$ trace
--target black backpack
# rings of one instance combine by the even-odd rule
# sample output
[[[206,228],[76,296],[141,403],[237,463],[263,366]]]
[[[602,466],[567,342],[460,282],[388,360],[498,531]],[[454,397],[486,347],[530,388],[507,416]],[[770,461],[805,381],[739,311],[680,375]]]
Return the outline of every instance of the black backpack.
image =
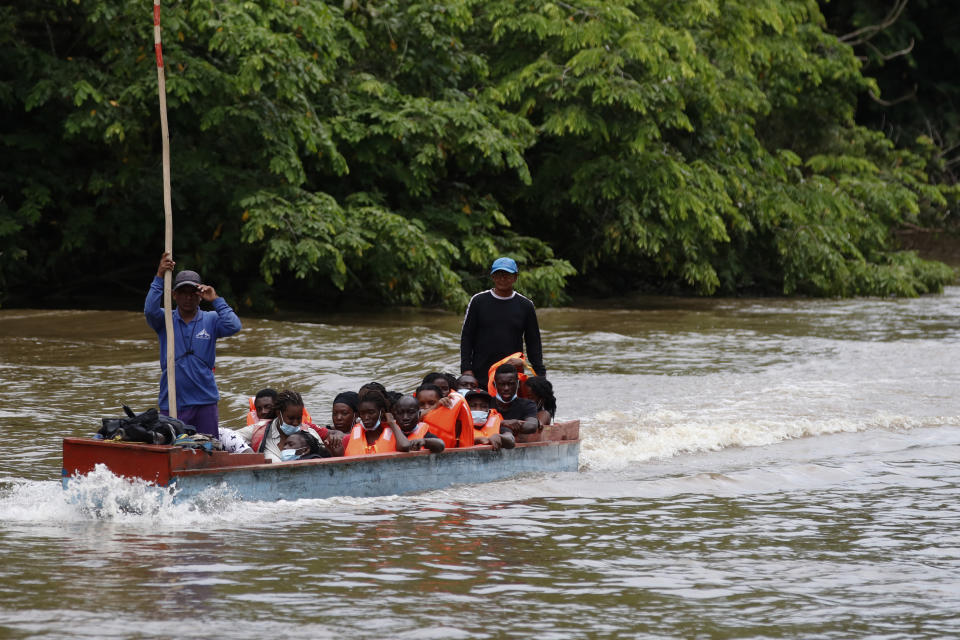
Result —
[[[127,405],[123,405],[123,409],[126,414],[125,418],[102,418],[102,425],[97,434],[101,439],[169,445],[174,443],[180,435],[194,435],[198,432],[195,427],[188,425],[177,419],[159,414],[155,407],[136,415]]]

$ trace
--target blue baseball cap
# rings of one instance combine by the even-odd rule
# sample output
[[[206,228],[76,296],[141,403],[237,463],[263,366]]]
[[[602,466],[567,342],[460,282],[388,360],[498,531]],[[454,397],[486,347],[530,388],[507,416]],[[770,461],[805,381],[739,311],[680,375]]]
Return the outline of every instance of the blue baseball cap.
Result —
[[[490,274],[492,274],[497,271],[504,271],[515,274],[518,273],[518,267],[516,261],[511,258],[502,257],[495,260],[492,265]]]

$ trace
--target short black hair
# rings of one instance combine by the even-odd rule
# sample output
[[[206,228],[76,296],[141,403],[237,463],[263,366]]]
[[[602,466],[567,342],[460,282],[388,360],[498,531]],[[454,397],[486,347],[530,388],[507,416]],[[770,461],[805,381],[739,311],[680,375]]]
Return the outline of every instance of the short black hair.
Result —
[[[435,379],[442,378],[446,380],[445,374],[440,372],[432,372],[423,377],[422,381],[421,386],[427,384],[432,384]]]
[[[278,395],[277,391],[273,389],[269,388],[265,388],[257,392],[255,396],[255,401],[261,398],[265,397],[269,397],[276,402]]]
[[[431,391],[436,392],[439,398],[443,398],[443,393],[440,388],[433,384],[422,384],[417,388],[415,393],[418,398],[421,391]]]
[[[501,374],[512,374],[517,375],[517,370],[513,365],[507,364],[501,364],[495,371],[494,376]]]

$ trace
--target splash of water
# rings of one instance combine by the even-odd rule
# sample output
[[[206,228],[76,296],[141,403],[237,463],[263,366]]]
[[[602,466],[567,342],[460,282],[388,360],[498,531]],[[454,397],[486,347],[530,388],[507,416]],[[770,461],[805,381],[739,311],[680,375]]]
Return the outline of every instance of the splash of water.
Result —
[[[107,521],[144,524],[165,523],[184,525],[210,522],[211,518],[231,520],[243,513],[237,493],[226,486],[213,487],[186,501],[175,502],[176,490],[163,488],[142,480],[116,476],[103,465],[96,465],[96,469],[87,475],[71,478],[66,489],[58,482],[15,480],[0,492],[0,515],[6,522],[76,522]]]

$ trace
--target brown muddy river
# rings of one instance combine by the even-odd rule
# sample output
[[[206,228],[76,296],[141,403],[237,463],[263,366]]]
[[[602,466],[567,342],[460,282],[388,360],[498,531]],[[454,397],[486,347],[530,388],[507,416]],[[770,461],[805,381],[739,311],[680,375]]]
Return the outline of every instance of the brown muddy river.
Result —
[[[118,416],[121,402],[142,411],[155,403],[159,374],[157,338],[137,312],[0,310],[0,418],[8,449],[0,468],[0,637],[21,638],[581,638],[939,638],[960,636],[960,326],[960,287],[938,296],[896,301],[639,300],[633,309],[564,309],[539,311],[548,375],[558,392],[558,417],[583,419],[579,473],[540,475],[407,496],[266,503],[238,501],[226,489],[177,505],[159,490],[100,473],[88,478],[83,492],[60,488],[61,437],[90,435],[104,416]],[[334,394],[376,379],[392,389],[409,392],[426,371],[456,369],[460,316],[430,312],[393,312],[377,316],[334,315],[297,322],[245,319],[242,333],[219,342],[217,366],[221,420],[227,427],[242,424],[247,395],[265,386],[300,390],[315,418],[326,418]],[[95,511],[83,500],[94,494],[118,508]]]

